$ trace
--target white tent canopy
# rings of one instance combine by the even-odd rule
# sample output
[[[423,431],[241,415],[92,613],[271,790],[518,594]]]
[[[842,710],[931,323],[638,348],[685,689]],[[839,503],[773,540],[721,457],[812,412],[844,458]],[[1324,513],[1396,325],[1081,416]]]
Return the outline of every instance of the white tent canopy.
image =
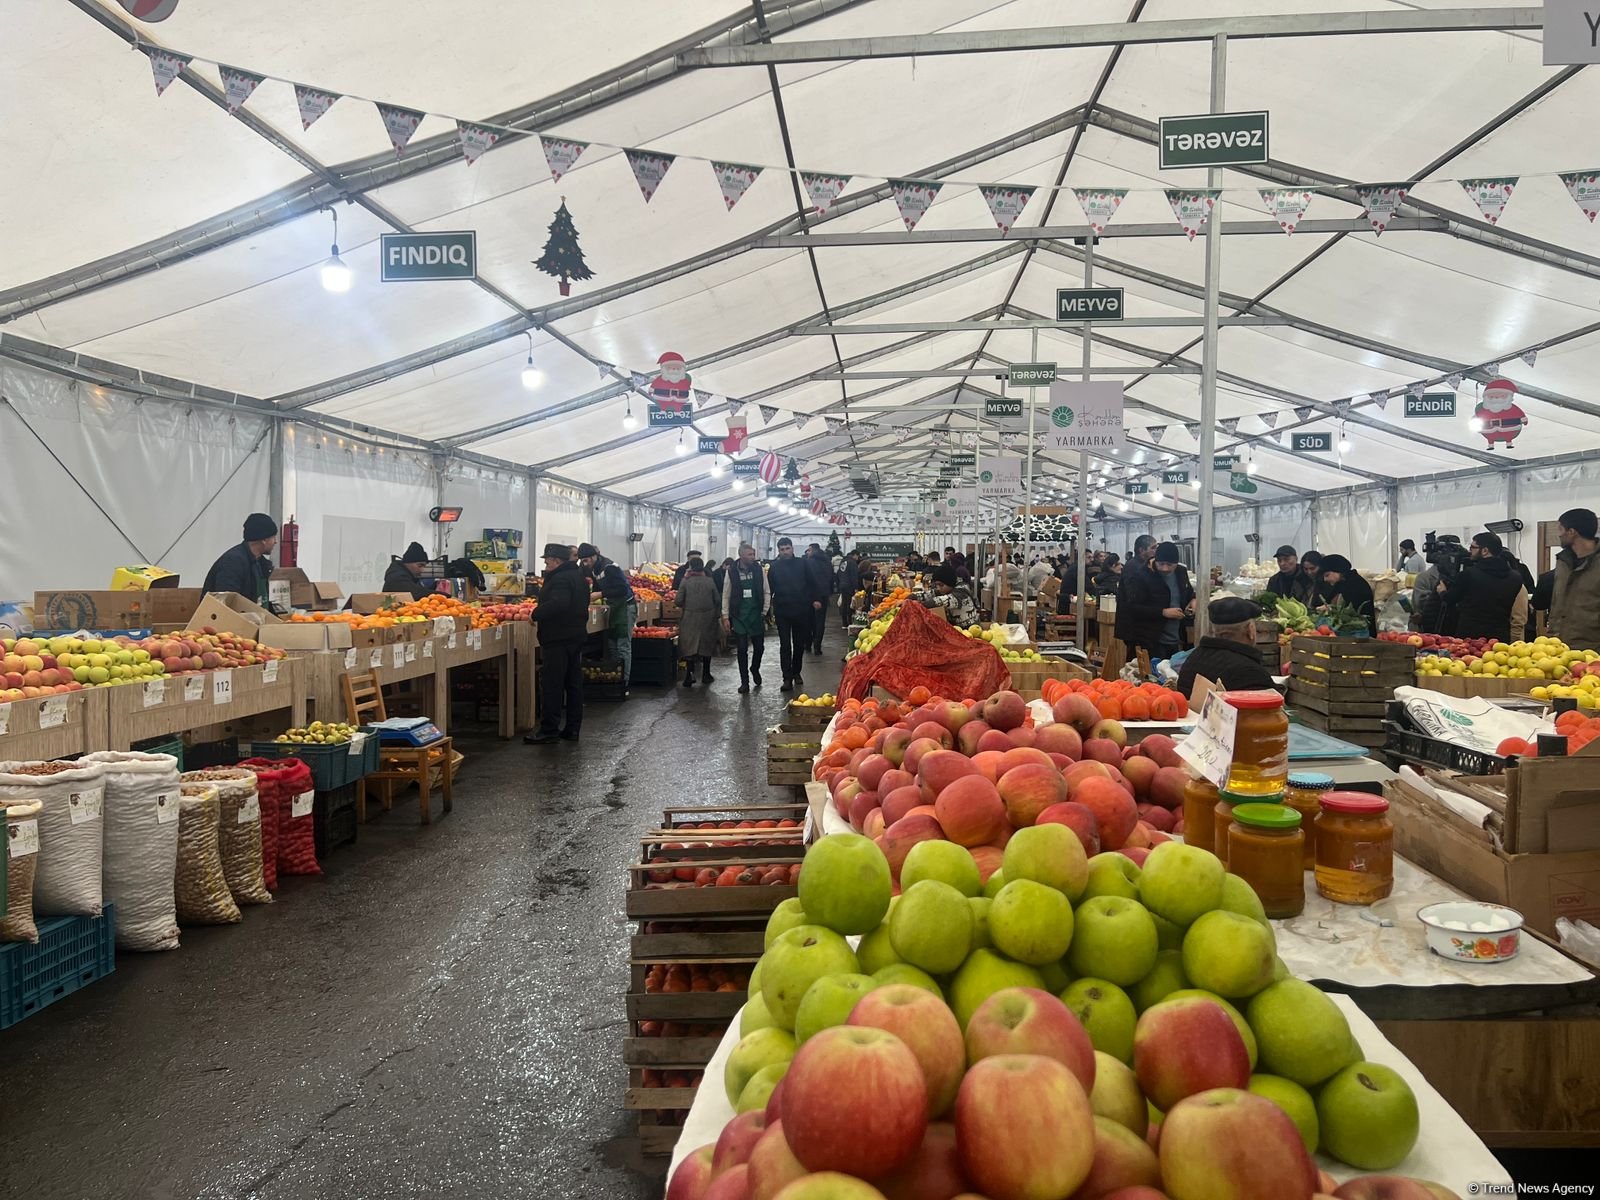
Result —
[[[461,503],[464,527],[525,527],[530,541],[591,539],[635,563],[699,545],[720,557],[746,538],[825,537],[827,516],[777,515],[757,486],[739,490],[674,429],[624,428],[663,352],[685,357],[700,397],[697,430],[722,437],[732,401],[749,421],[750,447],[795,461],[856,536],[957,537],[916,506],[940,453],[977,428],[993,454],[997,429],[976,419],[1011,361],[1083,362],[1083,330],[960,329],[949,323],[1049,321],[1056,289],[1084,283],[1083,213],[1069,188],[1130,189],[1093,251],[1095,285],[1125,288],[1128,323],[1093,328],[1089,363],[1125,383],[1131,459],[1090,463],[1113,549],[1141,530],[1196,537],[1195,488],[1126,497],[1120,484],[1181,467],[1216,483],[1216,532],[1230,564],[1286,539],[1384,563],[1397,532],[1466,531],[1511,515],[1533,522],[1593,497],[1600,432],[1600,233],[1558,175],[1600,166],[1588,130],[1600,99],[1600,75],[1543,64],[1537,0],[1506,4],[1496,26],[1316,37],[1342,12],[1444,25],[1442,0],[842,0],[508,5],[465,0],[425,20],[371,0],[244,6],[181,2],[168,21],[143,25],[112,0],[12,0],[0,79],[7,186],[0,199],[0,438],[15,518],[0,524],[0,599],[44,587],[101,586],[104,562],[160,561],[195,581],[253,508],[300,519],[300,561],[316,576],[365,585],[375,560],[355,543],[432,542],[428,508]],[[1155,121],[1210,107],[1211,41],[1138,41],[1167,22],[1227,19],[1227,109],[1271,112],[1271,161],[1222,173],[1221,313],[1263,322],[1224,326],[1218,339],[1217,446],[1252,467],[1250,491],[1199,467],[1205,239],[1183,237],[1161,188],[1205,186],[1203,171],[1158,169]],[[379,235],[443,229],[476,233],[477,281],[380,283]],[[593,274],[565,296],[534,264],[564,199]],[[1512,446],[1492,447],[1468,424],[1484,382],[1510,378],[1529,422]],[[1262,187],[1313,189],[1301,233],[1263,232]],[[1364,222],[1356,185],[1409,184],[1398,225],[1379,236]],[[1077,456],[1040,452],[1036,470],[1048,503],[1076,500]],[[1483,219],[1460,180],[1515,176],[1516,190],[1497,225]],[[975,184],[1037,188],[1003,238]],[[888,180],[942,182],[932,206],[908,234]],[[622,148],[677,156],[647,204]],[[1457,394],[1455,418],[1406,417],[1404,398],[1414,385]],[[398,157],[373,101],[427,114]],[[730,210],[708,160],[765,168]],[[818,214],[794,170],[849,176],[841,198]],[[468,166],[453,120],[491,123],[501,140]],[[535,133],[591,143],[558,182]],[[163,95],[136,44],[191,56]],[[220,63],[264,78],[237,113],[227,109]],[[318,284],[335,230],[354,285],[337,295]],[[291,81],[341,97],[305,129]],[[1294,453],[1291,431],[1330,431],[1344,452]],[[1292,17],[1299,36],[1251,37],[1269,16]],[[801,332],[829,324],[903,327],[849,336]],[[1046,34],[1130,22],[1098,39]],[[1046,48],[992,49],[1026,31]],[[543,382],[530,392],[520,378],[530,354]],[[927,36],[902,56],[880,39]]]

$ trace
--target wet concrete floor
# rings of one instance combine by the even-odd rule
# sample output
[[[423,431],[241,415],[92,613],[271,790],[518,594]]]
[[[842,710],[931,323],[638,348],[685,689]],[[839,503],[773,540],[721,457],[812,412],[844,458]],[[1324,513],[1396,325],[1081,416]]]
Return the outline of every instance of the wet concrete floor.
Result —
[[[242,926],[184,930],[181,950],[153,955],[120,954],[114,974],[0,1034],[0,1195],[42,1200],[93,1198],[272,1200],[521,1197],[634,1200],[660,1196],[664,1160],[641,1160],[631,1142],[633,1119],[621,1108],[628,933],[621,896],[641,831],[668,805],[767,799],[763,731],[782,719],[776,637],[769,637],[764,689],[739,697],[736,664],[717,659],[712,689],[640,688],[626,704],[588,706],[581,743],[536,747],[457,731],[463,765],[454,812],[420,828],[414,794],[362,828],[356,845],[332,853],[323,878],[286,880],[273,906],[247,909]],[[813,694],[835,686],[844,642],[835,627],[804,679]]]

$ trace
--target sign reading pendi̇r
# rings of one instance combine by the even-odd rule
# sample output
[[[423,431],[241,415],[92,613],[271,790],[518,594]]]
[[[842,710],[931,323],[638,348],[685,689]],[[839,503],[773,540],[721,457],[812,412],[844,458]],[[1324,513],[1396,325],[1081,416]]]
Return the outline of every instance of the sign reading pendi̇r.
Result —
[[[476,236],[474,231],[440,232],[380,235],[381,281],[409,281],[470,280],[476,278]]]
[[[1456,413],[1456,395],[1452,391],[1441,393],[1426,393],[1420,397],[1407,395],[1405,403],[1404,415],[1409,418],[1414,417],[1454,417]]]
[[[1258,112],[1207,114],[1161,118],[1159,124],[1159,166],[1161,170],[1194,167],[1214,167],[1266,163],[1269,159],[1268,113]]]

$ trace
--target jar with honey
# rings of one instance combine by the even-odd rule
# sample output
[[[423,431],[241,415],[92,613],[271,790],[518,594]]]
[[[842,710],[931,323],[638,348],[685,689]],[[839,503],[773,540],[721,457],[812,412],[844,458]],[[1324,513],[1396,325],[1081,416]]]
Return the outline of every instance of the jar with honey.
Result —
[[[1388,817],[1388,801],[1366,793],[1333,791],[1323,795],[1316,822],[1316,850],[1315,883],[1320,894],[1331,901],[1355,905],[1369,905],[1390,895],[1393,887],[1393,827]]]
[[[1183,835],[1185,844],[1215,853],[1215,810],[1219,797],[1219,789],[1208,780],[1201,778],[1191,778],[1186,782],[1182,809],[1184,826]]]
[[[1267,917],[1280,920],[1296,916],[1304,910],[1305,881],[1302,863],[1303,835],[1300,812],[1281,804],[1252,802],[1237,804],[1232,811],[1232,821],[1229,831],[1229,870],[1246,881],[1259,898]]]
[[[1302,818],[1301,827],[1305,835],[1304,858],[1304,869],[1311,872],[1315,866],[1315,820],[1320,808],[1321,796],[1335,788],[1332,776],[1317,772],[1291,772],[1288,777],[1284,803],[1299,812]]]
[[[1276,802],[1281,799],[1281,793],[1265,797],[1241,795],[1226,789],[1218,791],[1218,800],[1213,811],[1213,852],[1221,862],[1225,871],[1229,869],[1230,858],[1229,841],[1233,810],[1236,805],[1259,801]]]
[[[1237,714],[1233,754],[1225,789],[1246,796],[1260,797],[1283,792],[1288,774],[1288,719],[1282,694],[1270,690],[1225,692],[1223,699]]]

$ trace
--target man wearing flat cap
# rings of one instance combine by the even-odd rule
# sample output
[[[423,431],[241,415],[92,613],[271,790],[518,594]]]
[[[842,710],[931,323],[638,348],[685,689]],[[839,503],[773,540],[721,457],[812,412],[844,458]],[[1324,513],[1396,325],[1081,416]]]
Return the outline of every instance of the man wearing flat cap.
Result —
[[[609,654],[618,660],[623,672],[623,692],[626,697],[631,676],[632,645],[633,629],[637,624],[638,609],[633,591],[622,568],[616,562],[605,557],[593,543],[582,543],[577,547],[579,564],[592,581],[593,594],[597,592],[608,609],[607,637]]]
[[[413,541],[399,558],[393,560],[385,574],[382,591],[410,594],[413,600],[418,600],[436,590],[435,582],[421,580],[422,567],[428,560],[428,555],[420,543]]]
[[[543,550],[544,575],[537,608],[533,611],[541,654],[539,726],[536,732],[523,737],[527,744],[547,744],[559,740],[578,741],[583,712],[583,681],[581,661],[586,638],[590,593],[583,570],[578,560],[569,556],[572,548],[551,542]]]
[[[213,564],[204,580],[203,589],[208,592],[235,592],[262,606],[268,606],[268,581],[273,568],[268,556],[277,543],[278,525],[269,515],[253,512],[243,521],[242,542],[224,552]]]
[[[1208,608],[1211,630],[1188,656],[1180,672],[1177,685],[1178,691],[1186,697],[1191,697],[1196,677],[1204,677],[1224,690],[1266,690],[1275,686],[1256,642],[1257,631],[1255,622],[1262,612],[1258,605],[1244,598],[1224,597],[1211,602]]]

